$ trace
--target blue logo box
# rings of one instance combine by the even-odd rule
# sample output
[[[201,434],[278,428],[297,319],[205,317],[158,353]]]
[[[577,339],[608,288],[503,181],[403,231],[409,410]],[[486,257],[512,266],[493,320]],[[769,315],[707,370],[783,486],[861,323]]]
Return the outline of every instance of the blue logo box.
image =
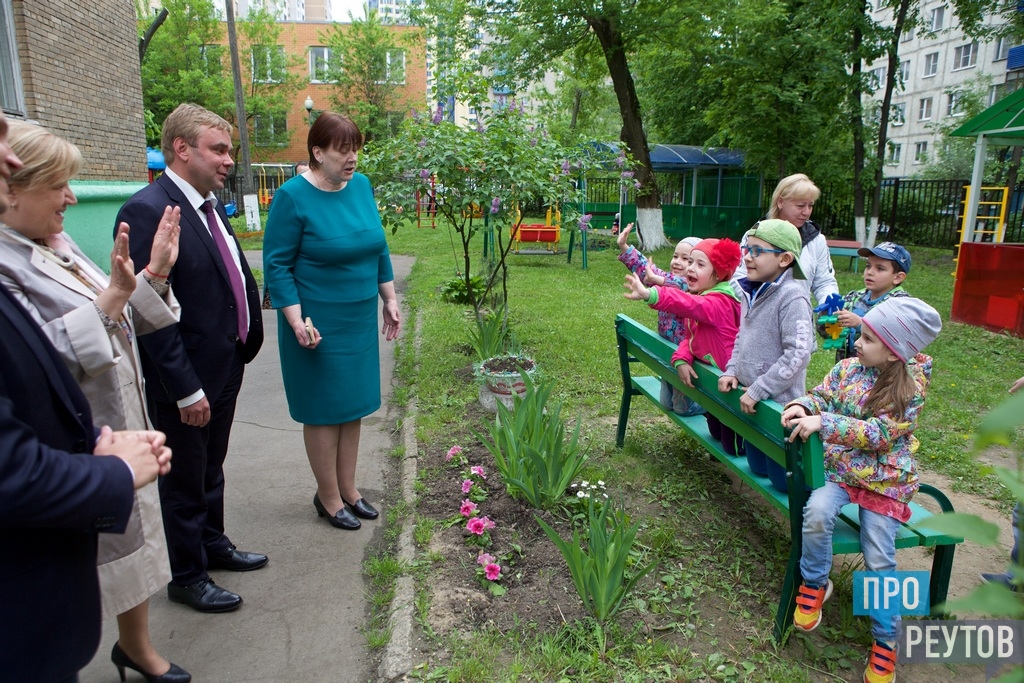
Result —
[[[866,615],[880,619],[890,618],[895,614],[907,616],[915,615],[921,616],[930,614],[929,571],[897,571],[881,572],[859,571],[853,575],[853,615]]]

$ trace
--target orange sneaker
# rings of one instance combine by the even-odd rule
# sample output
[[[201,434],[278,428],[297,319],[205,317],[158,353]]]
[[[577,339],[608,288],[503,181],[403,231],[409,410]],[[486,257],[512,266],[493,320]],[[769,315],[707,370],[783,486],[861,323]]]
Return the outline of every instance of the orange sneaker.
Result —
[[[895,669],[899,650],[894,642],[891,646],[883,641],[875,640],[869,655],[868,665],[864,672],[863,683],[895,683]]]
[[[822,619],[822,606],[831,597],[833,590],[833,583],[829,579],[825,587],[813,588],[801,583],[796,600],[797,605],[793,617],[794,628],[803,632],[810,632],[817,628]]]

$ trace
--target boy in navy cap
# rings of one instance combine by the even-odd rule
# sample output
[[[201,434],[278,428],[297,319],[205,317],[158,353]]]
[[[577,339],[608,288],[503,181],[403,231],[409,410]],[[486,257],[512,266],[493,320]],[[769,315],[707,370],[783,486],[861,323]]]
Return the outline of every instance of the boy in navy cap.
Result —
[[[837,313],[837,323],[843,327],[852,328],[846,345],[836,350],[836,362],[854,355],[854,343],[860,332],[861,321],[864,315],[881,302],[896,297],[904,297],[909,295],[901,285],[908,275],[911,265],[911,256],[903,246],[892,242],[883,242],[872,248],[863,247],[858,250],[858,255],[868,260],[863,273],[865,288],[860,290],[853,290],[843,297],[843,309]],[[818,333],[823,337],[827,336],[824,326],[819,324]]]

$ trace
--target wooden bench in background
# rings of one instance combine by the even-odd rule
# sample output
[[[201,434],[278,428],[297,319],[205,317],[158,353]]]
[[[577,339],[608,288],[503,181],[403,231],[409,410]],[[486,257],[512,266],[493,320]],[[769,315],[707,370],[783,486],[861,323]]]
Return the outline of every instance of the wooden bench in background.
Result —
[[[860,258],[857,251],[862,247],[861,243],[853,240],[827,240],[830,256],[835,257],[850,257],[850,266],[855,273],[859,272],[859,262]]]
[[[716,389],[720,371],[702,363],[693,364],[698,377],[694,388],[687,387],[680,381],[671,361],[675,346],[638,322],[620,313],[615,322],[623,389],[617,432],[617,446],[623,446],[631,402],[634,396],[645,396],[743,482],[788,517],[792,542],[774,627],[774,636],[779,642],[790,625],[800,580],[799,563],[802,550],[802,512],[809,494],[804,487],[817,488],[825,483],[822,442],[817,435],[806,442],[789,443],[781,423],[782,406],[774,401],[761,401],[754,415],[744,414],[739,405],[740,389],[723,395]],[[660,382],[663,378],[785,468],[790,484],[788,494],[775,490],[768,478],[751,473],[745,457],[729,456],[709,434],[704,416],[681,417],[660,404]],[[934,548],[929,590],[931,610],[946,600],[955,549],[964,539],[926,530],[913,529],[904,523],[897,535],[896,548],[925,546]],[[836,523],[833,538],[833,553],[838,554],[861,553],[858,507],[852,504],[845,507]],[[920,493],[932,497],[943,511],[952,511],[953,507],[946,495],[932,486],[921,484]],[[908,524],[914,524],[933,513],[912,502],[913,516]],[[646,367],[654,375],[634,375],[634,366]]]

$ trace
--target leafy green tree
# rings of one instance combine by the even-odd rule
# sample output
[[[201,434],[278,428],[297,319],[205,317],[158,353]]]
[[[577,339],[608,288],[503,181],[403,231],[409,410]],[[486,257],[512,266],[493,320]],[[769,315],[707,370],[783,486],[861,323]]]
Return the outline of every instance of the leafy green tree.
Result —
[[[336,85],[337,93],[331,96],[333,105],[356,122],[369,140],[390,137],[404,116],[398,109],[399,89],[406,83],[406,49],[391,29],[381,21],[376,11],[370,10],[365,19],[351,19],[351,25],[334,24],[320,38],[331,51],[330,63],[326,65],[327,80]]]
[[[640,43],[659,30],[665,10],[672,4],[666,0],[637,3],[630,0],[608,0],[599,4],[581,0],[484,0],[498,41],[492,46],[493,66],[516,84],[524,84],[537,79],[551,64],[554,59],[579,45],[589,45],[603,54],[617,102],[621,119],[620,140],[638,162],[635,174],[638,221],[645,248],[656,248],[667,244],[664,233],[658,187],[651,165],[647,137],[643,122],[640,103],[630,65],[630,58]]]
[[[306,81],[303,73],[295,69],[304,60],[286,50],[280,43],[282,29],[268,10],[261,8],[250,11],[246,19],[238,22],[238,46],[245,97],[246,123],[249,127],[253,159],[257,161],[267,157],[274,149],[288,146],[292,132],[287,127],[287,114],[295,101],[300,88]]]
[[[538,110],[540,119],[544,121],[551,135],[563,142],[581,137],[596,140],[614,139],[621,124],[615,94],[607,87],[608,73],[602,54],[581,43],[556,60],[553,71],[558,74],[554,91],[549,93],[542,85],[537,86],[536,98],[539,102]]]
[[[193,102],[226,117],[232,115],[234,104],[227,48],[221,44],[224,39],[224,28],[215,13],[212,0],[163,0],[162,4],[168,12],[168,18],[154,35],[141,66],[144,107],[152,113],[154,122],[159,126],[169,113],[182,102]],[[147,4],[140,3],[137,7],[140,36],[153,20]]]

